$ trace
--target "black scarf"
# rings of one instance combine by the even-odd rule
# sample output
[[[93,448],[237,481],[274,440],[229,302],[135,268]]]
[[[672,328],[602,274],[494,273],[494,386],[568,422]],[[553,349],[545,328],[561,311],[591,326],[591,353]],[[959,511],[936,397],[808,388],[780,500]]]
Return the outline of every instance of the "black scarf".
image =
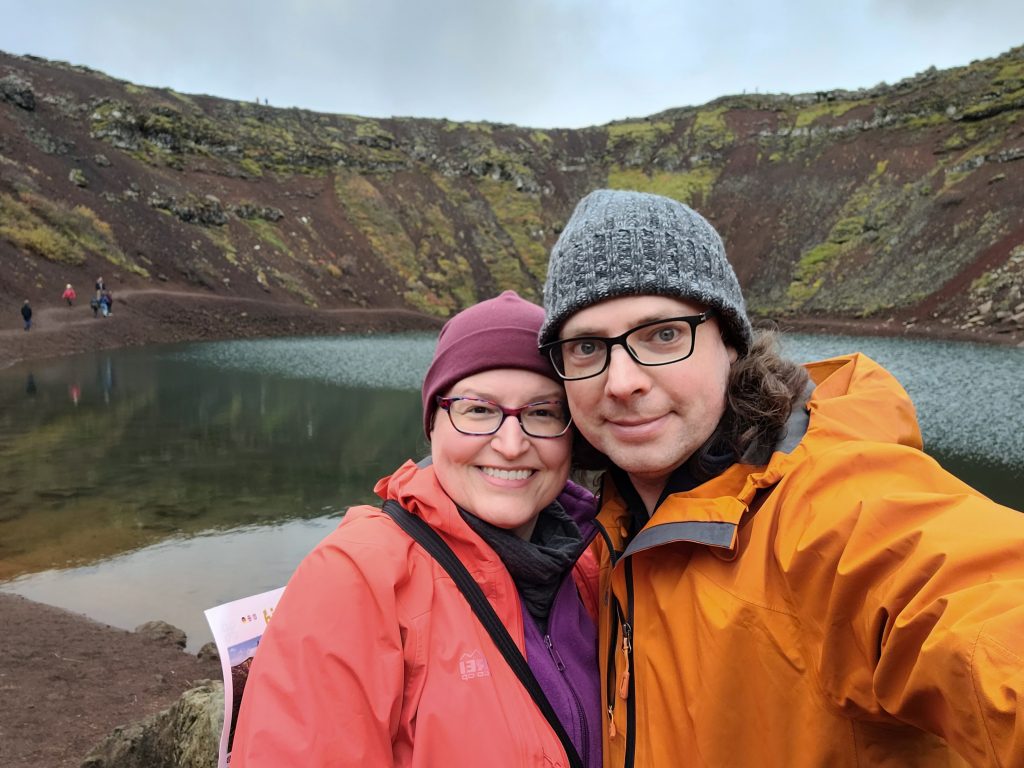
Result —
[[[496,552],[510,574],[529,612],[543,627],[546,622],[553,600],[565,574],[574,564],[585,547],[579,527],[569,516],[558,502],[553,502],[539,514],[531,539],[527,542],[508,530],[497,527],[460,508],[459,512],[470,527]]]
[[[717,431],[705,449],[692,457],[674,470],[669,477],[655,506],[655,511],[672,494],[688,491],[719,475],[735,463],[735,453],[718,438]],[[615,465],[609,468],[609,474],[623,499],[630,513],[631,521],[630,540],[645,526],[650,518],[645,505],[626,472]]]

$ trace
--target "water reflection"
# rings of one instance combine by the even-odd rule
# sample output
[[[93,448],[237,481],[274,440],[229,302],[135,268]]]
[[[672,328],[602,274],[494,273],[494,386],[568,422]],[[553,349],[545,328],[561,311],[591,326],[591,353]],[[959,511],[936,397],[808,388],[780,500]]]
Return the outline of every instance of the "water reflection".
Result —
[[[299,560],[339,519],[347,505],[372,500],[373,483],[408,458],[418,458],[428,450],[421,434],[419,387],[434,346],[434,335],[407,335],[208,343],[94,354],[0,370],[0,581],[4,588],[129,629],[149,619],[162,618],[185,628],[193,648],[209,637],[201,611],[211,605],[284,584]],[[1024,374],[1024,350],[900,340],[794,335],[786,338],[785,350],[796,359],[809,360],[860,350],[884,364],[901,379],[917,406],[928,451],[955,473],[993,498],[1016,508],[1024,508],[1024,419],[1017,403]]]
[[[161,354],[123,353],[61,361],[37,375],[33,407],[27,409],[13,390],[0,384],[0,500],[0,581],[30,571],[88,563],[156,542],[168,536],[317,516],[372,497],[373,482],[407,458],[422,455],[426,446],[420,434],[419,399],[415,391],[326,384],[321,381],[209,365],[188,353],[171,350]],[[68,381],[85,381],[74,397],[67,399]],[[95,377],[81,375],[91,367]]]

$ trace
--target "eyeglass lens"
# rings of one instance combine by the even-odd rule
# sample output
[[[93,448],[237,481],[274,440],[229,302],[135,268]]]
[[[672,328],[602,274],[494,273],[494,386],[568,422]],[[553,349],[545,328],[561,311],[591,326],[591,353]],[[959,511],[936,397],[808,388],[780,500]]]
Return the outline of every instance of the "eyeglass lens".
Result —
[[[507,416],[517,416],[523,430],[526,434],[537,437],[555,437],[564,433],[568,427],[569,417],[567,406],[559,401],[552,401],[533,403],[518,408],[504,409],[499,405],[490,401],[472,398],[451,398],[447,409],[453,425],[457,430],[466,434],[479,435],[493,434],[498,431]]]
[[[692,355],[696,328],[705,318],[701,316],[668,319],[639,326],[616,338],[582,337],[567,340],[553,347],[552,360],[559,374],[569,379],[590,377],[602,372],[607,366],[612,346],[621,344],[635,361],[643,365],[656,366],[680,361]]]

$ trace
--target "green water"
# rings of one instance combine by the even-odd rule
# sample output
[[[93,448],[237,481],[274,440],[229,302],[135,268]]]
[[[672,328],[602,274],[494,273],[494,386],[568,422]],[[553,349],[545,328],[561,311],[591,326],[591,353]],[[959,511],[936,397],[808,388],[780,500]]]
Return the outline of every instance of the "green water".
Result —
[[[303,555],[338,522],[348,505],[374,500],[373,484],[408,458],[418,459],[428,451],[421,426],[419,386],[434,346],[434,335],[405,335],[206,343],[98,353],[0,370],[0,582],[3,588],[128,629],[150,619],[164,619],[186,630],[193,650],[210,638],[201,610],[215,604],[282,585]],[[795,335],[786,342],[787,353],[805,361],[861,349],[898,374],[916,403],[929,452],[971,484],[1009,506],[1024,508],[1024,421],[1019,406],[1024,378],[1024,351],[960,344]]]

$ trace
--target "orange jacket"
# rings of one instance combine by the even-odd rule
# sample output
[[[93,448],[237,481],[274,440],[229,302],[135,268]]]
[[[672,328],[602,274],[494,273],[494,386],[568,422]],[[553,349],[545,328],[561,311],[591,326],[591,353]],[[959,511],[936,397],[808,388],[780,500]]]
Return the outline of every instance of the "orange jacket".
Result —
[[[765,466],[735,465],[719,477],[665,500],[612,568],[604,542],[598,538],[602,590],[611,588],[616,599],[601,603],[600,656],[612,722],[606,722],[605,765],[650,768],[670,766],[833,768],[876,766],[1024,766],[1024,515],[992,502],[951,475],[924,454],[912,404],[898,383],[881,367],[859,354],[808,365],[815,387],[805,411],[795,413],[790,434]],[[629,516],[612,482],[607,479],[600,518],[618,552],[624,549]],[[632,633],[631,680],[626,674],[622,624],[613,618],[617,602]],[[635,755],[629,761],[630,720],[634,721]]]
[[[486,765],[507,768],[567,766],[567,760],[559,740],[472,611],[465,598],[439,564],[378,508],[362,506],[349,509],[340,525],[303,560],[283,594],[253,662],[233,742],[232,768],[358,768]],[[512,578],[494,551],[470,529],[439,485],[432,467],[420,468],[409,461],[374,489],[383,498],[391,498],[435,527],[476,579],[524,654],[524,621],[520,599]],[[596,597],[596,564],[589,550],[576,566],[589,571],[576,581],[589,578],[590,595]],[[596,667],[596,646],[579,654]]]

